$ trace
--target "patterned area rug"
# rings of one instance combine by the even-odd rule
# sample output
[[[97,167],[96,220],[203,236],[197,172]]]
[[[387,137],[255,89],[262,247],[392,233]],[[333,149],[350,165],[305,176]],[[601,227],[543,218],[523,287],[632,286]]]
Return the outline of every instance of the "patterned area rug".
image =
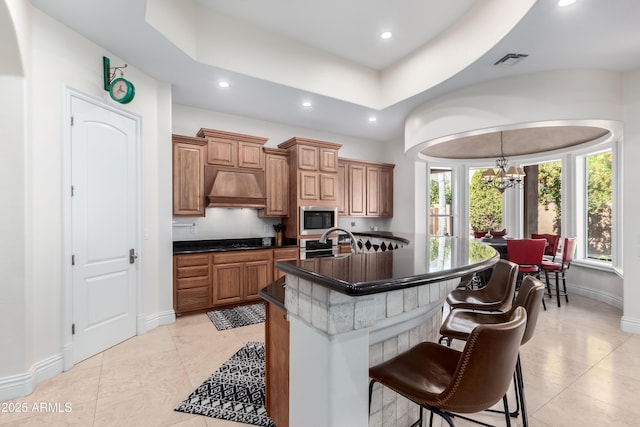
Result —
[[[174,410],[178,411],[206,416],[259,426],[276,427],[272,420],[267,416],[265,406],[265,386],[264,343],[258,342],[249,342],[235,354],[217,370],[185,400]]]
[[[259,303],[255,304],[207,312],[207,315],[218,330],[224,330],[261,323],[265,321],[265,308],[263,303]]]

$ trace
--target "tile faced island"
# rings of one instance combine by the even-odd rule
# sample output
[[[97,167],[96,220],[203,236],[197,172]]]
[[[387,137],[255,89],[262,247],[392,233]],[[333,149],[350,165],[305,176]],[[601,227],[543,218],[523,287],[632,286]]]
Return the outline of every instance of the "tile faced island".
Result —
[[[275,266],[286,273],[283,301],[289,328],[289,425],[294,426],[359,427],[393,425],[410,425],[418,416],[417,406],[387,389],[375,386],[370,411],[368,399],[368,369],[423,341],[437,341],[443,303],[449,292],[459,284],[460,277],[492,267],[500,257],[493,248],[469,239],[413,235],[397,237],[411,242],[403,248],[389,251],[281,262]]]

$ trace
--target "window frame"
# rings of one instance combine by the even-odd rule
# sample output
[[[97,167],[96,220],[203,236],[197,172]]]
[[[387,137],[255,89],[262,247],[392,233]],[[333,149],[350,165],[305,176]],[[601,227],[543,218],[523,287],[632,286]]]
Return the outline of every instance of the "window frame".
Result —
[[[622,194],[622,175],[623,143],[621,139],[615,141],[607,140],[583,147],[573,147],[564,151],[509,159],[510,161],[521,165],[538,164],[554,161],[560,161],[562,165],[562,216],[561,223],[562,237],[577,236],[579,243],[573,264],[609,272],[614,272],[623,277],[622,252],[623,237],[622,232],[622,201],[618,195]],[[586,236],[584,227],[586,219],[586,164],[584,159],[589,156],[608,151],[612,151],[612,247],[612,262],[595,260],[586,258]],[[459,162],[451,161],[446,163],[428,162],[427,171],[428,176],[432,169],[452,169],[452,210],[454,235],[458,237],[468,237],[469,224],[469,189],[470,185],[469,174],[471,170],[486,168],[486,160]],[[523,194],[519,191],[505,192],[503,204],[503,222],[509,231],[509,237],[518,238],[523,231]],[[427,180],[427,221],[429,221],[430,191],[430,176]]]
[[[458,222],[455,208],[457,205],[455,179],[456,171],[455,167],[447,166],[428,165],[427,170],[427,230],[430,235],[430,218],[434,217],[437,218],[449,218],[449,222],[451,229],[451,236],[457,236],[456,230],[460,229]],[[451,209],[450,214],[445,214],[431,215],[431,178],[434,171],[446,172],[450,172],[451,204]]]
[[[578,244],[573,262],[578,265],[604,271],[614,271],[621,275],[622,270],[620,213],[622,208],[621,201],[617,196],[620,192],[618,176],[621,176],[620,151],[621,145],[617,142],[601,146],[596,149],[584,149],[574,155],[575,175],[575,198],[574,202],[575,210],[575,227],[574,234],[578,239]],[[587,159],[592,156],[611,151],[612,157],[612,209],[611,240],[611,261],[596,260],[588,257],[588,245],[587,190],[588,182]]]

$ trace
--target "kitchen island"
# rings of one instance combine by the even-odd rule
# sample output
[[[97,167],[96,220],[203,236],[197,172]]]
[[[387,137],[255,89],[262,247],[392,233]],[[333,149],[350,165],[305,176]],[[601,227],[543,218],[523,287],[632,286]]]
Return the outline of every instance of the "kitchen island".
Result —
[[[408,239],[412,243],[401,249],[381,252],[283,262],[277,263],[277,267],[286,273],[284,300],[289,329],[289,426],[358,427],[392,425],[410,425],[417,417],[417,407],[389,390],[375,387],[370,412],[368,405],[368,369],[425,340],[436,341],[442,317],[442,306],[447,294],[459,284],[460,277],[490,268],[499,258],[497,252],[489,246],[468,239],[446,238],[429,238],[414,235]]]

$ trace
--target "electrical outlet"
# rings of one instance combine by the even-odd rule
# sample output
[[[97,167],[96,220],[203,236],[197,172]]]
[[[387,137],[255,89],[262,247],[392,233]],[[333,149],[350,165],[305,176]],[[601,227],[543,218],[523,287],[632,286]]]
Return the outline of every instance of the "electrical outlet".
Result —
[[[197,232],[197,227],[195,224],[190,227],[190,233],[192,234],[196,234]]]
[[[263,233],[267,233],[269,232],[269,228],[267,223],[264,223],[263,226]]]

